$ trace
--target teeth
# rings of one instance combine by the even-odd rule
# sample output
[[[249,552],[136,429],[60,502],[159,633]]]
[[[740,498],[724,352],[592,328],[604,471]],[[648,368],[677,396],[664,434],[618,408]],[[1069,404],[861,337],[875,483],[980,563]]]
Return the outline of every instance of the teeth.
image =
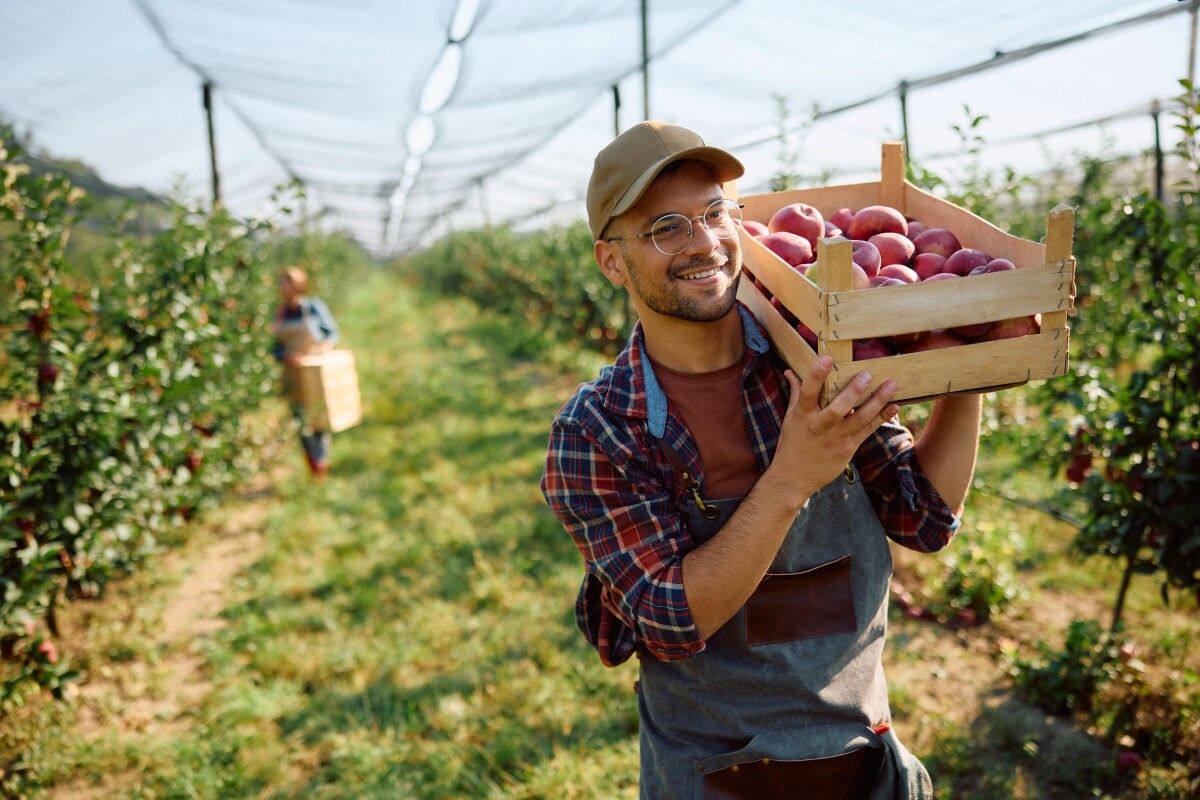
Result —
[[[695,273],[681,276],[681,280],[698,280],[707,278],[716,275],[719,271],[719,269],[714,268],[703,272]]]

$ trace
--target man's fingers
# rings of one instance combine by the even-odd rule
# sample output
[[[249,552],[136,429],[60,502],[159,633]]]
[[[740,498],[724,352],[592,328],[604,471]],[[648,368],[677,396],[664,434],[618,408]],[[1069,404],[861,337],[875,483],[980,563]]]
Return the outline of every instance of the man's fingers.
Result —
[[[822,356],[815,361],[808,375],[803,381],[800,388],[800,400],[807,406],[811,408],[817,408],[821,388],[825,380],[833,370],[833,359],[828,356]]]
[[[800,381],[791,369],[784,370],[784,376],[789,386],[789,397],[787,409],[785,413],[790,414],[800,401],[800,394],[802,386]]]
[[[822,413],[828,424],[835,424],[842,420],[860,405],[869,385],[871,377],[869,373],[861,372],[850,381],[826,407]]]
[[[857,408],[848,420],[855,428],[864,428],[873,430],[896,413],[885,414],[886,407],[896,391],[896,383],[891,380],[887,380],[877,389],[869,399]]]

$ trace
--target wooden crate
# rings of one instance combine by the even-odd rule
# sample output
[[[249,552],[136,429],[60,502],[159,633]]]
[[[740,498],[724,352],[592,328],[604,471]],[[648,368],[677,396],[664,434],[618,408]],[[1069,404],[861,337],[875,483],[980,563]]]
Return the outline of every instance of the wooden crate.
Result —
[[[827,402],[863,369],[872,373],[871,392],[887,378],[897,381],[897,401],[916,402],[947,394],[997,389],[1064,374],[1068,364],[1068,312],[1073,309],[1075,260],[1072,254],[1074,211],[1068,206],[1059,206],[1048,214],[1046,244],[1014,237],[970,212],[918,188],[904,179],[904,156],[901,142],[883,144],[881,180],[740,197],[744,218],[766,223],[777,209],[794,202],[805,202],[819,209],[826,219],[840,207],[857,209],[882,203],[926,224],[955,232],[962,245],[1011,260],[1018,269],[950,281],[851,291],[851,241],[841,237],[818,240],[819,285],[801,275],[744,230],[740,233],[745,266],[785,308],[817,334],[818,347],[815,353],[750,279],[740,281],[738,296],[760,320],[777,350],[801,378],[808,373],[818,355],[830,354],[835,366],[822,391],[822,403]],[[1042,314],[1040,334],[858,361],[853,360],[853,341],[1032,315]]]
[[[359,424],[362,419],[362,407],[354,356],[350,350],[335,349],[325,352],[300,357],[300,365],[296,370],[297,386],[299,397],[309,416],[309,420],[315,430],[335,433]]]

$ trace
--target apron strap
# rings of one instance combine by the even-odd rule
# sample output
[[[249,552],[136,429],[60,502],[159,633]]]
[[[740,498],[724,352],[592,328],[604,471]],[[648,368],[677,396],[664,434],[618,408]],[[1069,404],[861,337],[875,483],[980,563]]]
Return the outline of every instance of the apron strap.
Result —
[[[685,490],[690,493],[700,511],[705,518],[710,520],[715,519],[720,515],[720,510],[715,506],[705,503],[701,495],[701,485],[697,478],[691,474],[683,459],[663,438],[654,437],[660,449],[671,464]]]

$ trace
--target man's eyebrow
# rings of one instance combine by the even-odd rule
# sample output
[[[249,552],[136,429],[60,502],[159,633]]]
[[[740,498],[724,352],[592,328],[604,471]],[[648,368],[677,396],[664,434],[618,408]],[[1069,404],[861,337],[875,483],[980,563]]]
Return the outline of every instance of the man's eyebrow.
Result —
[[[681,211],[667,210],[663,210],[647,216],[641,220],[638,227],[641,228],[646,227],[664,216],[671,214],[678,214],[682,216],[689,216]],[[719,191],[705,202],[705,210],[714,203],[725,198],[723,193]]]

